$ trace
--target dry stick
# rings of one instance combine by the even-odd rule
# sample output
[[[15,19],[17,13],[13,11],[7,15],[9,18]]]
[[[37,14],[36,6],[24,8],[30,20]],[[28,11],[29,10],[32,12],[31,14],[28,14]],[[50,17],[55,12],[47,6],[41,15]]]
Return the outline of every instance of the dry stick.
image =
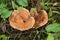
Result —
[[[41,8],[40,5],[41,0],[37,0],[37,2],[36,6],[37,12],[40,12]]]
[[[33,1],[35,0],[30,0],[32,4],[32,8],[34,6],[34,2]]]
[[[31,5],[33,8],[35,4],[36,5],[35,7],[37,10],[37,12],[40,12],[41,9],[40,4],[41,0],[35,0],[30,0],[29,3],[33,3]],[[37,2],[35,3],[34,1],[35,1]]]
[[[1,22],[1,24],[3,33],[7,32],[6,31],[6,21],[5,21]]]

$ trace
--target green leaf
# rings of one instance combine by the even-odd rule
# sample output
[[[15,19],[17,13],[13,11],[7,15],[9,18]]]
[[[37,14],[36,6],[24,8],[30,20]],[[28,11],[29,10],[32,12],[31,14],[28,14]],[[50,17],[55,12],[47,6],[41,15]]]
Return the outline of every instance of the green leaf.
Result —
[[[2,3],[0,5],[0,9],[5,8],[6,8],[6,5]]]
[[[25,7],[28,6],[28,0],[16,0],[16,2],[20,5]]]
[[[47,39],[48,40],[54,40],[54,39],[53,35],[49,33]]]
[[[47,2],[44,4],[48,6],[48,7],[52,5],[54,3],[48,2]]]
[[[10,38],[8,36],[4,35],[0,35],[0,39],[4,40],[8,40]]]
[[[47,25],[45,29],[46,29],[47,32],[59,32],[60,30],[60,24],[56,23],[51,24]]]
[[[30,12],[32,13],[33,12],[37,9],[33,8],[31,8]]]
[[[14,1],[12,1],[12,5],[13,9],[18,8],[18,4],[17,6]]]
[[[60,33],[59,32],[57,33],[53,33],[53,36],[56,38],[60,38]]]
[[[52,10],[50,7],[49,12],[49,17],[51,17],[53,15]]]
[[[0,16],[2,12],[2,11],[0,8]]]
[[[56,23],[56,19],[54,17],[50,17],[52,18],[47,19],[53,23]]]
[[[45,3],[46,0],[43,0],[40,2]]]
[[[60,15],[60,12],[58,11],[52,11],[52,13],[55,13]]]
[[[21,10],[19,11],[22,11],[23,7],[19,7],[17,8]]]
[[[2,9],[1,18],[5,19],[9,17],[10,16],[12,11],[10,11],[6,9]]]

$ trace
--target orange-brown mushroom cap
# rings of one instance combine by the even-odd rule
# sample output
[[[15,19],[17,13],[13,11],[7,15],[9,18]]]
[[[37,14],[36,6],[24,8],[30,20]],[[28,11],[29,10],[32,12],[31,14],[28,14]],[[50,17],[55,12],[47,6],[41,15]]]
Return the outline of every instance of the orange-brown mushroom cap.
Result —
[[[33,26],[35,22],[35,21],[34,17],[30,16],[30,14],[28,10],[24,8],[21,10],[14,10],[12,14],[9,18],[9,22],[12,28],[14,28],[22,31],[27,30],[33,27]]]
[[[39,15],[35,16],[35,23],[33,28],[38,28],[44,26],[48,21],[48,15],[46,11],[45,10],[41,10],[41,12],[40,13],[36,13]]]

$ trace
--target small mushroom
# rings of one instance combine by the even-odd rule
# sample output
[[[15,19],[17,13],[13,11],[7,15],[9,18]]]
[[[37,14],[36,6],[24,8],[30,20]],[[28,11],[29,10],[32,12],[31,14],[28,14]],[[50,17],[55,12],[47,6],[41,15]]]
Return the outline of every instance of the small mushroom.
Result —
[[[33,27],[34,28],[38,28],[44,26],[48,21],[48,15],[46,11],[45,10],[41,10],[40,14],[39,12],[38,14],[36,10],[34,10],[36,11],[30,14],[35,18],[35,23]]]
[[[24,31],[32,28],[35,22],[35,21],[34,17],[32,17],[27,9],[23,8],[22,9],[22,10],[17,9],[19,10],[15,10],[11,13],[13,14],[9,17],[9,22],[12,28],[14,28],[18,30]]]

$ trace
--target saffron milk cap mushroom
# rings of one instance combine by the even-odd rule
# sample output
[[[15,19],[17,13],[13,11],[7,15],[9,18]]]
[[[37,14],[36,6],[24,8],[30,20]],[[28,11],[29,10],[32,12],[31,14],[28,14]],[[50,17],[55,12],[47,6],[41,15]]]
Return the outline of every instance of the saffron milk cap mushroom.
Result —
[[[34,28],[38,28],[44,26],[48,21],[48,15],[46,11],[45,10],[41,10],[41,12],[40,13],[36,13],[39,15],[35,15],[35,23],[33,27]],[[33,14],[34,14],[34,13],[33,12]]]
[[[32,28],[35,23],[35,21],[34,17],[30,16],[30,14],[28,10],[24,8],[21,9],[23,10],[19,10],[19,9],[13,11],[11,16],[9,18],[9,22],[12,28],[22,31],[24,31]]]

